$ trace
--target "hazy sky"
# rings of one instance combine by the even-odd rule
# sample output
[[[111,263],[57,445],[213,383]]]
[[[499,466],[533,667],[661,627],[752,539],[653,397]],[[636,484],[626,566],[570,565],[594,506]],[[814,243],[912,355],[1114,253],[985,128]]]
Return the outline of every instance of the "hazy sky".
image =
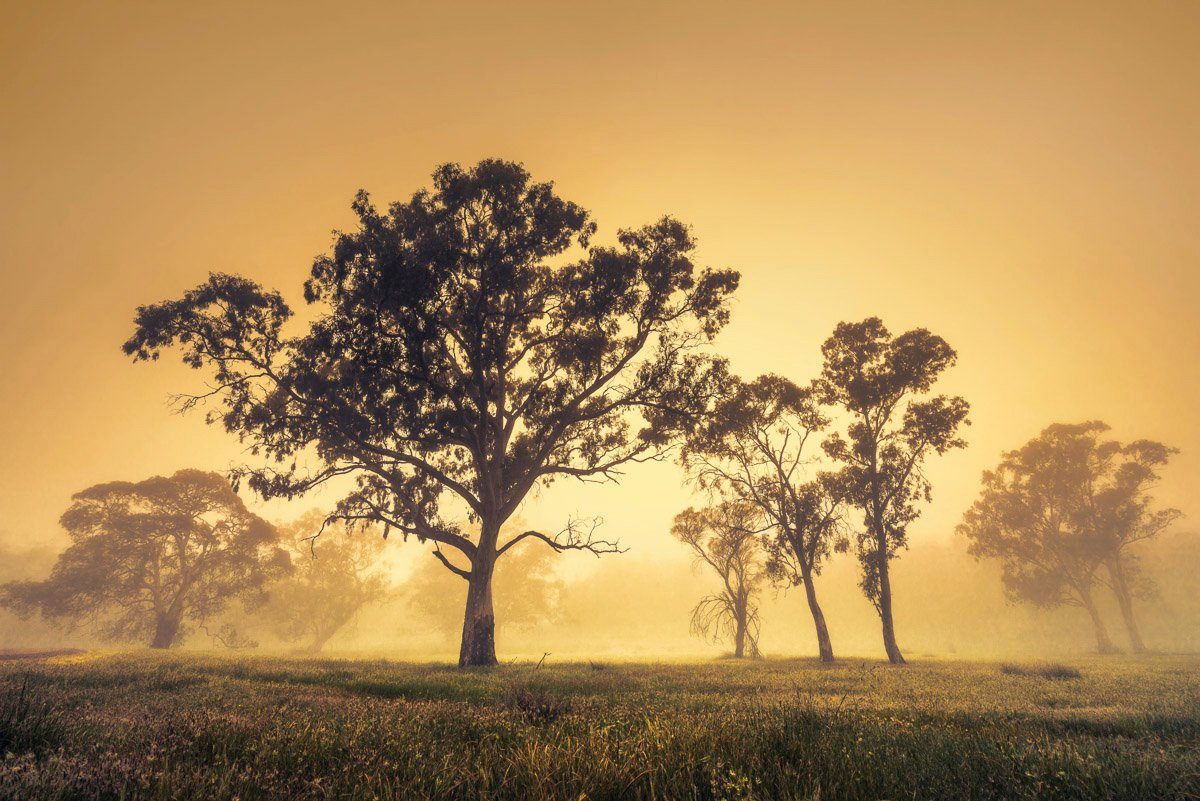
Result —
[[[805,382],[818,370],[820,344],[838,321],[879,314],[895,332],[920,324],[944,336],[961,354],[942,386],[972,401],[971,447],[931,466],[936,500],[912,533],[925,541],[946,538],[976,491],[979,473],[1050,422],[1103,418],[1123,437],[1149,436],[1181,446],[1162,495],[1194,515],[1200,450],[1197,301],[1200,297],[1200,5],[999,3],[679,4],[281,4],[9,3],[0,12],[0,355],[0,443],[0,533],[16,544],[50,539],[71,492],[96,482],[195,467],[225,469],[241,451],[221,430],[169,411],[168,393],[197,388],[202,377],[171,361],[134,367],[120,352],[136,305],[175,296],[216,269],[246,274],[300,304],[300,284],[334,228],[350,225],[349,201],[361,186],[383,203],[411,195],[439,162],[495,156],[518,160],[596,215],[602,239],[670,212],[695,226],[702,262],[743,271],[734,316],[719,345],[745,375],[771,370]],[[622,487],[555,486],[521,511],[529,524],[554,528],[570,513],[602,514],[636,559],[684,552],[667,534],[669,519],[689,501],[676,467],[668,464],[637,468]],[[297,514],[312,504],[266,509],[274,517]]]

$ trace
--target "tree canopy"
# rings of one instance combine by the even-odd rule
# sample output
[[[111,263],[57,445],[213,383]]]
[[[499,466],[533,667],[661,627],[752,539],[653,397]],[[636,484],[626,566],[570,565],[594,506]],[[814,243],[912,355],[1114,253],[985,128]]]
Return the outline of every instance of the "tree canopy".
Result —
[[[153,647],[166,648],[180,640],[188,622],[201,624],[235,599],[261,604],[266,584],[290,570],[288,555],[278,547],[276,529],[250,512],[222,475],[194,470],[182,470],[169,477],[157,476],[138,482],[119,481],[96,485],[76,493],[60,522],[72,540],[46,580],[8,583],[4,588],[4,601],[25,614],[37,611],[47,618],[73,624],[87,620],[111,636],[130,639],[147,638]]]
[[[711,391],[714,360],[701,349],[726,324],[737,272],[699,268],[692,261],[695,242],[687,226],[667,216],[642,228],[619,230],[614,247],[593,244],[596,226],[585,209],[556,195],[551,184],[535,182],[520,164],[487,159],[469,170],[450,163],[435,170],[432,187],[380,211],[363,192],[353,201],[357,229],[337,234],[331,252],[316,259],[303,291],[315,314],[306,331],[284,333],[292,312],[282,296],[245,278],[219,273],[178,299],[141,307],[125,351],[136,360],[155,359],[165,347],[180,346],[185,363],[212,373],[215,388],[184,403],[221,398],[221,422],[271,462],[239,472],[264,497],[294,498],[341,475],[355,480],[329,518],[373,523],[434,544],[434,555],[469,583],[460,664],[495,663],[491,578],[496,558],[521,539],[536,539],[556,550],[613,551],[613,545],[566,525],[558,535],[531,530],[499,543],[499,530],[535,486],[561,478],[615,480],[625,465],[659,457],[684,422],[703,408]],[[441,550],[455,549],[470,567],[456,566]]]

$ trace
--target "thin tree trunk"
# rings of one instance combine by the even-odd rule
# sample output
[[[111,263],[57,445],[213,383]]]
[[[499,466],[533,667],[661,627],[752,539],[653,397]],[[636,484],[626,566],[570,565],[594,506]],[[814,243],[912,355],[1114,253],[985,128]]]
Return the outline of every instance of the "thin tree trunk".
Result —
[[[907,664],[897,644],[894,628],[891,590],[890,583],[889,566],[885,548],[880,553],[879,568],[879,610],[881,621],[884,646],[890,663],[894,665],[902,665]]]
[[[735,643],[734,658],[743,658],[745,652],[746,626],[746,609],[740,608],[735,611],[736,620]]]
[[[170,647],[174,642],[177,635],[180,624],[180,619],[176,617],[172,617],[168,615],[161,615],[156,620],[155,633],[152,641],[150,647],[156,649],[165,649]]]
[[[495,623],[492,590],[492,582],[496,558],[495,552],[499,529],[498,525],[485,522],[473,561],[469,580],[459,660],[459,667],[480,666],[492,666],[498,663],[495,646]]]
[[[1097,645],[1098,652],[1102,654],[1116,653],[1117,650],[1110,639],[1102,618],[1092,598],[1090,591],[1084,589],[1080,594],[1083,605],[1088,612],[1093,624]]]
[[[807,601],[813,620],[815,628],[820,661],[826,663],[835,661],[825,618],[816,596],[813,578],[810,572],[804,570],[802,577]]]
[[[1124,569],[1119,556],[1105,564],[1111,579],[1113,592],[1118,602],[1131,644],[1132,650],[1136,653],[1144,653],[1146,649],[1135,619],[1132,596]]]

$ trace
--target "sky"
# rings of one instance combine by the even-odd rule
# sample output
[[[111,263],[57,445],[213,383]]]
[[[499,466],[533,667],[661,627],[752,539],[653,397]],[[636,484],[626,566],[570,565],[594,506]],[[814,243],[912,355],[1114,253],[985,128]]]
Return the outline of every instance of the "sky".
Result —
[[[0,541],[16,548],[62,541],[56,522],[73,492],[98,482],[197,467],[222,470],[247,457],[224,431],[171,411],[169,394],[198,388],[202,377],[171,360],[133,366],[120,351],[138,305],[176,296],[216,270],[245,274],[301,305],[301,281],[336,229],[352,224],[349,202],[360,187],[384,204],[426,186],[437,163],[513,159],[595,214],[600,241],[669,213],[694,226],[701,263],[742,271],[732,322],[717,342],[739,373],[778,372],[803,384],[819,371],[820,344],[839,321],[878,315],[896,333],[919,325],[945,337],[960,356],[939,387],[971,401],[970,446],[929,466],[935,500],[911,530],[914,543],[944,544],[977,491],[980,472],[1051,423],[1103,418],[1120,438],[1158,438],[1182,449],[1161,487],[1162,500],[1198,515],[1200,448],[1197,302],[1200,286],[1200,6],[1185,3],[387,4],[6,3],[0,11],[0,418]],[[619,487],[559,484],[529,500],[520,515],[532,525],[557,530],[568,515],[601,515],[635,560],[688,560],[667,532],[672,515],[694,501],[670,462],[636,467]],[[327,499],[257,507],[271,518],[293,517]]]

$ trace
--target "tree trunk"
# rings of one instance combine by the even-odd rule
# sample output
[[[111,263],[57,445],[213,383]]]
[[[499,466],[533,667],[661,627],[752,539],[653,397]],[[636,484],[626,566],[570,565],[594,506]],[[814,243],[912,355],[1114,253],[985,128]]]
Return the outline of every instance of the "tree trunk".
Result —
[[[165,649],[170,647],[174,642],[177,635],[180,624],[180,619],[176,617],[172,617],[168,615],[163,615],[156,618],[155,634],[149,647],[156,649]]]
[[[811,612],[815,628],[819,652],[820,661],[824,663],[830,663],[834,661],[834,657],[825,618],[816,596],[813,578],[810,572],[805,571],[802,576],[807,602]]]
[[[903,666],[906,662],[897,644],[894,629],[889,569],[886,547],[882,547],[880,555],[879,572],[879,611],[881,619],[883,640],[886,653],[891,664]]]
[[[498,663],[495,647],[495,624],[492,591],[492,581],[495,563],[495,543],[499,527],[489,536],[489,528],[485,525],[473,563],[469,580],[459,660],[459,667],[480,666],[492,666]]]
[[[1088,612],[1093,624],[1097,645],[1098,652],[1102,654],[1118,653],[1110,639],[1102,619],[1089,591],[1083,590],[1080,594],[1083,605]]]
[[[1134,616],[1132,596],[1124,569],[1119,556],[1105,564],[1111,578],[1112,590],[1118,602],[1131,644],[1134,653],[1144,653],[1146,649]]]
[[[330,638],[336,633],[337,629],[330,631],[318,633],[305,649],[305,653],[311,655],[315,655],[320,653]]]
[[[735,614],[736,618],[735,643],[734,658],[743,658],[745,654],[746,624],[746,613],[745,609],[738,609]]]

